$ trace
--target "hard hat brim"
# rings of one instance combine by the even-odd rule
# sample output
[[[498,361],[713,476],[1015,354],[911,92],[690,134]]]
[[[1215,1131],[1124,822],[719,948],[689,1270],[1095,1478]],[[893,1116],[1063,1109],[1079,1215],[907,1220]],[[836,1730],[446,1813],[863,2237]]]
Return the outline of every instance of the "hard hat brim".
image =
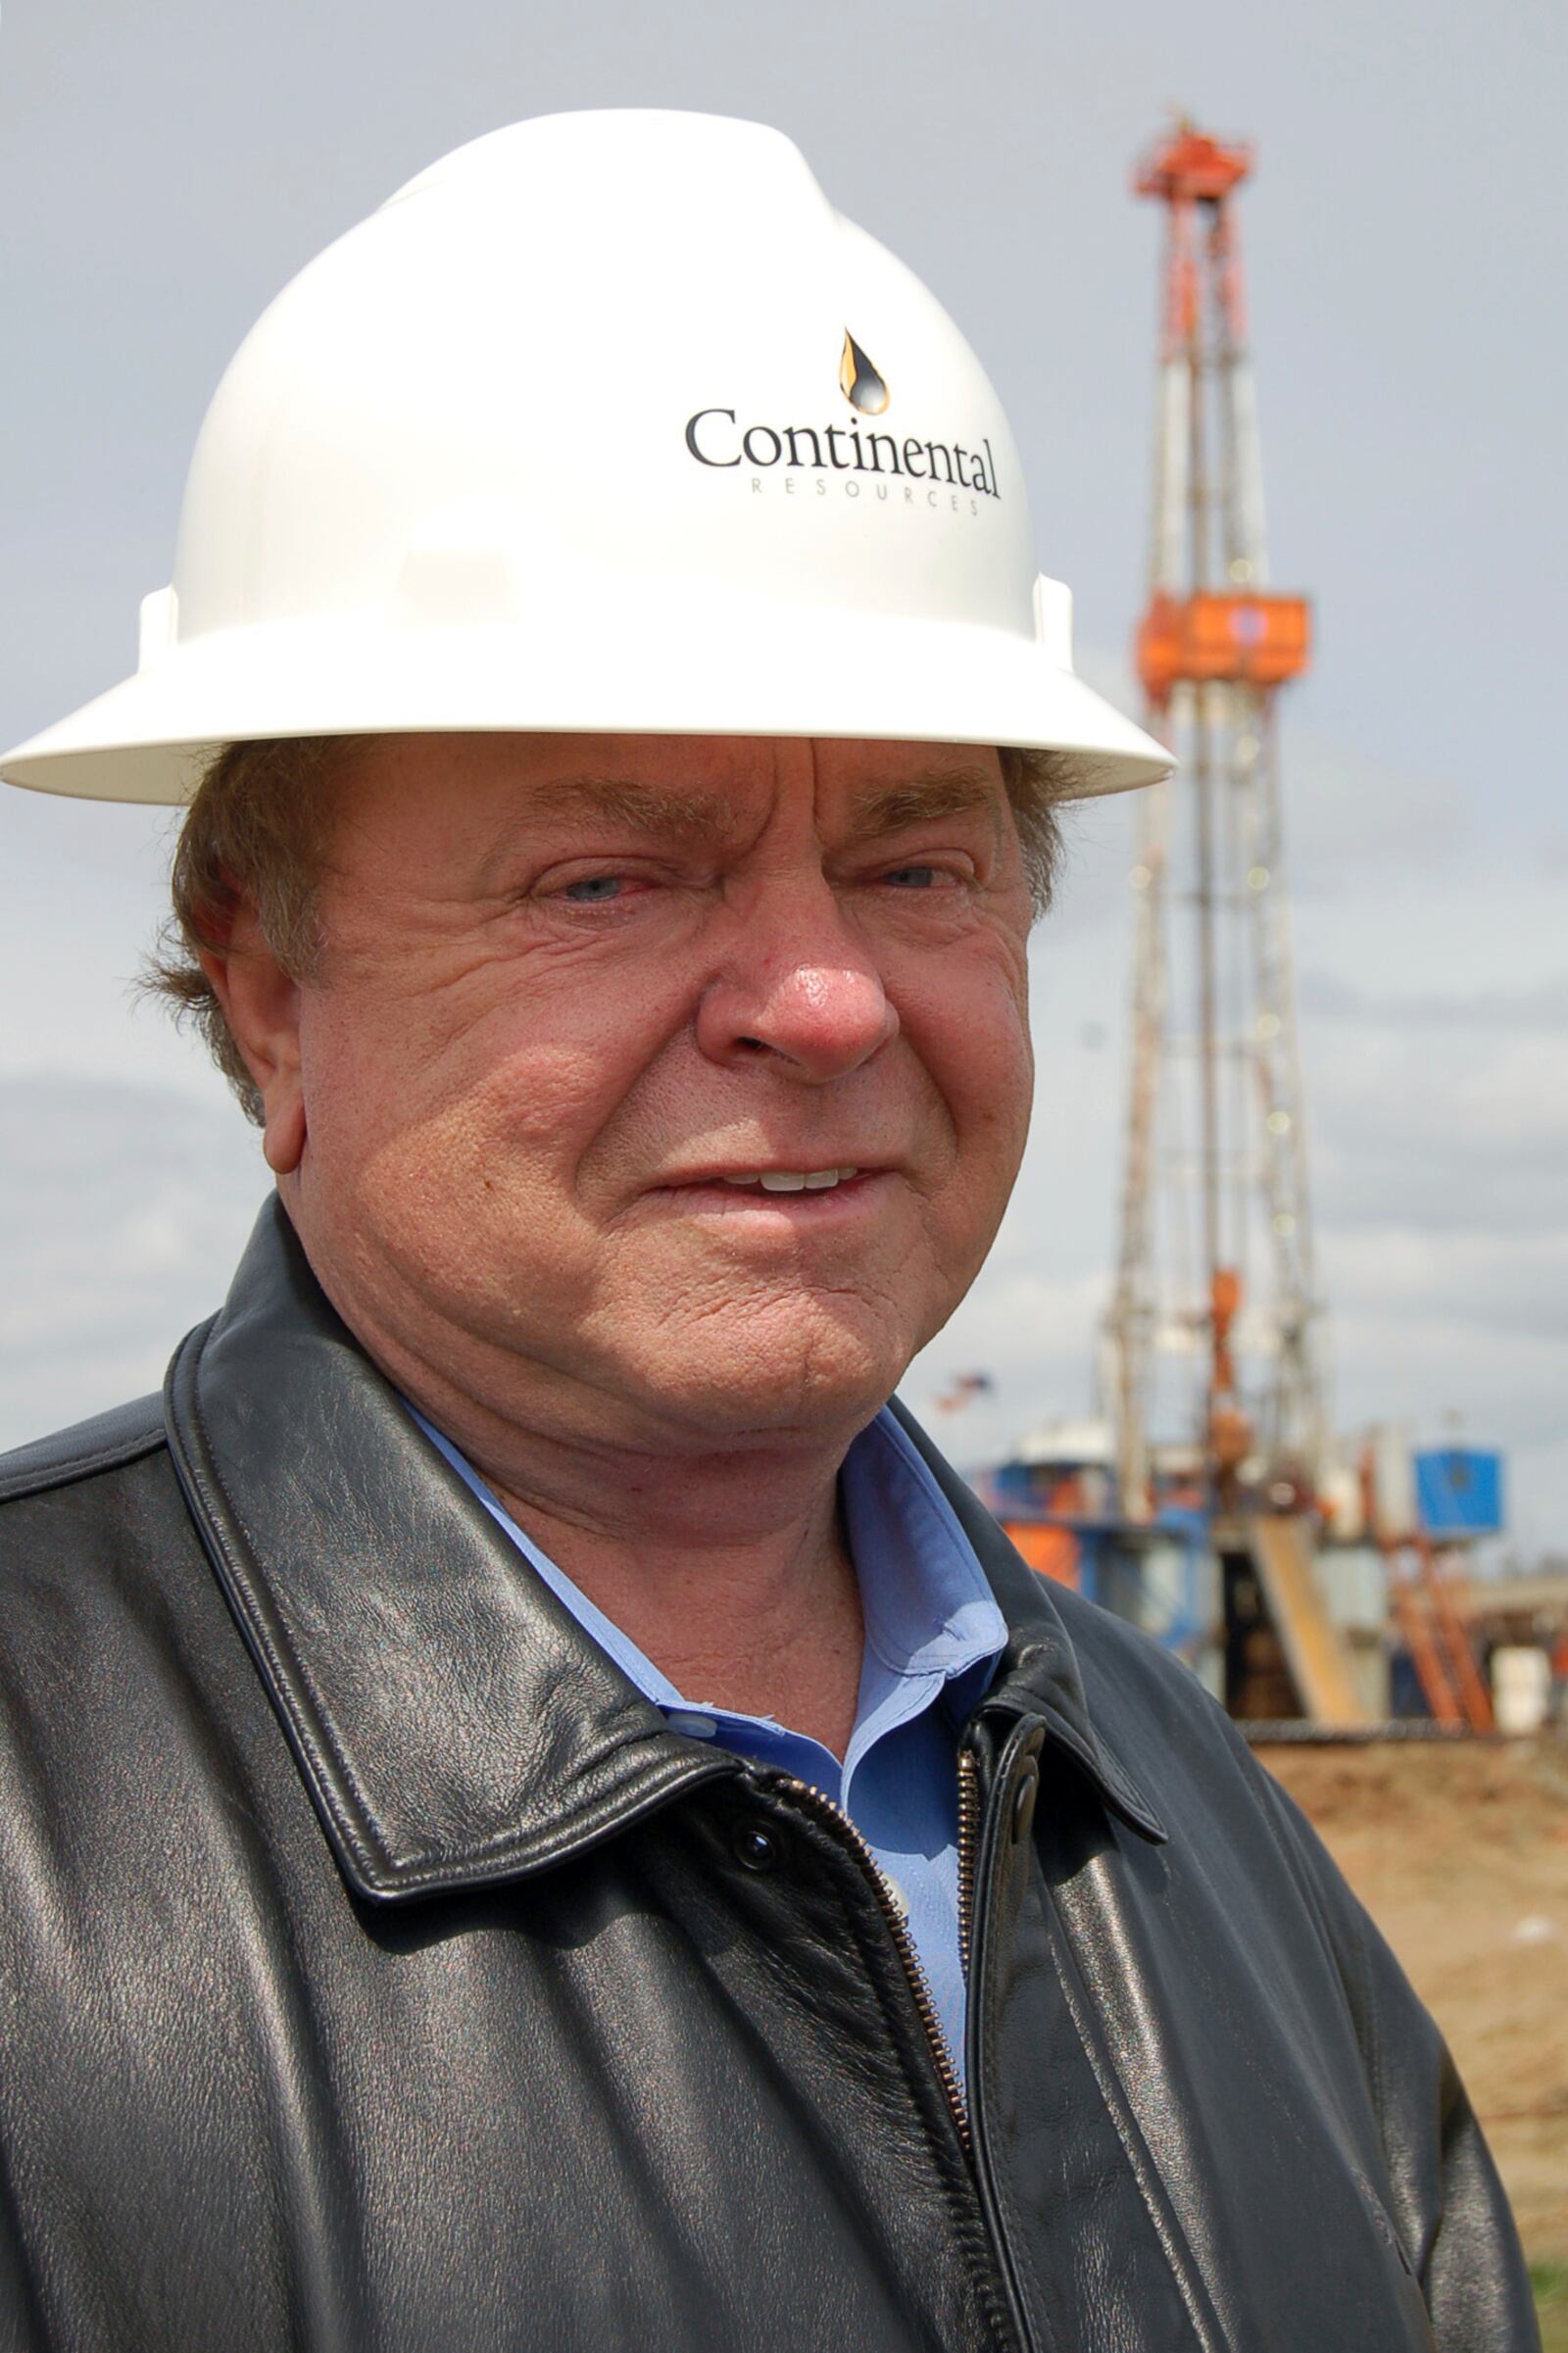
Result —
[[[948,623],[780,608],[762,613],[750,601],[731,615],[708,613],[701,628],[644,613],[612,649],[572,633],[503,624],[413,629],[355,616],[318,616],[198,636],[0,758],[0,776],[16,785],[74,797],[168,806],[187,802],[212,755],[231,741],[360,734],[493,732],[837,738],[1009,746],[1063,755],[1060,799],[1092,798],[1154,782],[1172,769],[1171,754],[1028,638]]]

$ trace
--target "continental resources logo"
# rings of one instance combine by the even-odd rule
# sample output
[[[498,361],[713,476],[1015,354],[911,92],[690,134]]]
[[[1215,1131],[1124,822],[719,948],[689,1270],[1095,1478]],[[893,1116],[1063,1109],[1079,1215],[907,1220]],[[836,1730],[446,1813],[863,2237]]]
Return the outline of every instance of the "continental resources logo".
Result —
[[[773,425],[762,421],[741,425],[735,408],[709,407],[692,414],[685,425],[685,447],[699,464],[718,470],[749,466],[763,470],[775,467],[864,473],[962,488],[973,496],[1001,499],[990,441],[983,438],[978,450],[952,442],[927,440],[839,423]],[[846,329],[839,368],[839,385],[847,402],[864,417],[882,416],[891,404],[887,382],[850,332]]]

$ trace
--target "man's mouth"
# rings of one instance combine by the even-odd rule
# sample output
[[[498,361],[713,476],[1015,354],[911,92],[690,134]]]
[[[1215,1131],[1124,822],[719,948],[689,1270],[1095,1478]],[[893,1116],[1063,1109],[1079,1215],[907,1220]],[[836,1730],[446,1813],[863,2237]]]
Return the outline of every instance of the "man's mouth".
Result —
[[[829,1190],[859,1175],[858,1167],[846,1166],[808,1171],[776,1169],[725,1174],[702,1181],[721,1183],[741,1188],[756,1187],[772,1194]]]
[[[889,1180],[888,1168],[842,1162],[815,1168],[763,1167],[699,1169],[667,1176],[645,1197],[650,1202],[710,1214],[727,1210],[744,1218],[749,1204],[753,1216],[765,1223],[764,1204],[776,1221],[780,1212],[805,1217],[829,1214],[829,1203],[849,1205],[880,1195]]]

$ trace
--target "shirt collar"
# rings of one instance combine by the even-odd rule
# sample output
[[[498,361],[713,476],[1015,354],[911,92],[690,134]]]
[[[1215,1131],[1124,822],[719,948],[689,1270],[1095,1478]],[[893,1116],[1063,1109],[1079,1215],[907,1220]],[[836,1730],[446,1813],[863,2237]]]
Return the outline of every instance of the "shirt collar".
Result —
[[[842,1468],[840,1492],[849,1541],[859,1583],[867,1647],[891,1674],[948,1681],[1002,1653],[1007,1642],[1007,1626],[970,1543],[928,1467],[892,1413],[885,1407],[853,1443]]]

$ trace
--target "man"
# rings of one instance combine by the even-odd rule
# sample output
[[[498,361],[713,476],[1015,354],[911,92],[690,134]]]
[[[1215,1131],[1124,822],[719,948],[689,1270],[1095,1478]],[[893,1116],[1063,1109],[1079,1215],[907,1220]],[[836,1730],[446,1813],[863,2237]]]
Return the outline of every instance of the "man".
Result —
[[[1054,800],[1155,776],[1162,754],[1073,680],[1061,594],[1035,580],[1015,453],[990,385],[925,290],[827,206],[775,134],[697,118],[609,117],[522,124],[439,165],[304,273],[248,341],[214,404],[191,472],[173,588],[151,602],[139,675],[9,759],[23,784],[191,802],[161,984],[202,1023],[257,1120],[277,1184],[225,1307],[176,1351],[165,1395],[14,1456],[5,1476],[3,2270],[9,2343],[27,2348],[992,2348],[1475,2353],[1535,2342],[1518,2253],[1491,2163],[1437,2034],[1312,1837],[1184,1671],[1113,1620],[1041,1587],[889,1396],[980,1267],[1018,1167],[1028,1108],[1025,936],[1049,884]]]

